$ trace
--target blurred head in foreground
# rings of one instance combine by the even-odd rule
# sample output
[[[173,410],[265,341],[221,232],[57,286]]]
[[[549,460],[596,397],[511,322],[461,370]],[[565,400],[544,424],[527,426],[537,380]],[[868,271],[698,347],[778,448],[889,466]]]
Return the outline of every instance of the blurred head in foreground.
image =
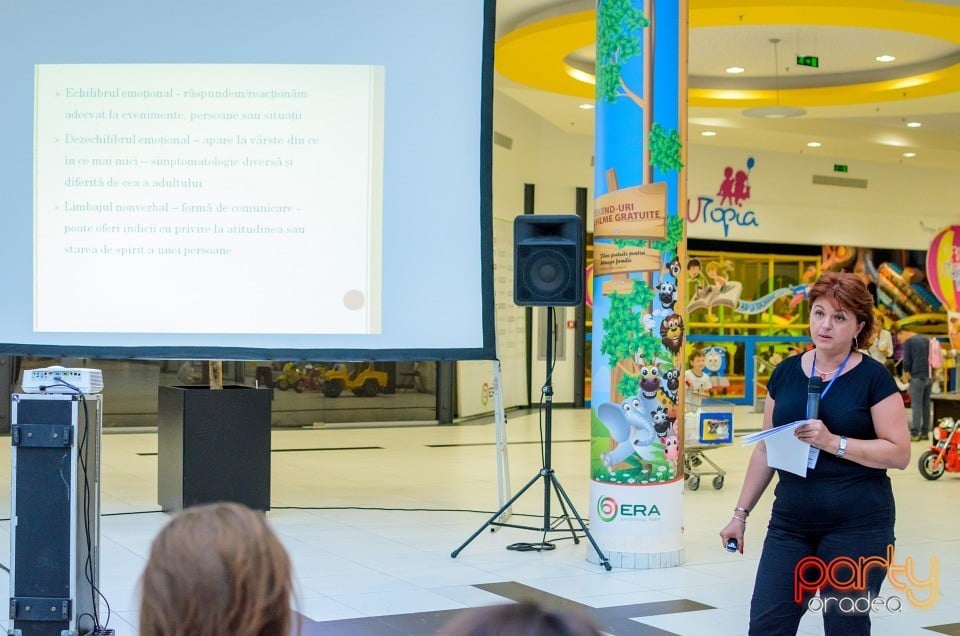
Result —
[[[548,610],[529,602],[521,602],[476,608],[462,611],[440,629],[439,636],[602,636],[602,633],[589,617],[583,614],[569,610]]]
[[[140,636],[166,636],[174,634],[197,636],[289,636],[291,629],[292,570],[288,555],[262,515],[234,502],[190,507],[176,515],[161,531],[153,542],[147,564],[141,578]]]

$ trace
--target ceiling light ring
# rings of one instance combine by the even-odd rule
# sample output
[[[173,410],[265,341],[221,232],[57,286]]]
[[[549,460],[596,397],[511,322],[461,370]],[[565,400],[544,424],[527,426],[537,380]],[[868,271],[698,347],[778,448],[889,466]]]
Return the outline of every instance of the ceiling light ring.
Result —
[[[691,7],[689,12],[691,28],[710,26],[757,26],[770,24],[836,26],[885,29],[926,35],[960,44],[960,10],[933,4],[928,5],[904,0],[871,0],[870,11],[864,11],[861,2],[850,2],[845,6],[834,3],[828,12],[815,0],[801,6],[781,0],[780,4],[771,4],[769,0],[723,0],[724,5],[711,4],[710,9]],[[499,72],[518,83],[544,91],[594,99],[593,86],[571,78],[563,61],[574,52],[595,42],[596,28],[596,10],[590,9],[530,23],[501,37],[496,44],[496,67]],[[960,91],[960,63],[948,68],[896,79],[819,88],[785,89],[781,91],[785,103],[803,103],[809,106],[849,105],[902,99],[902,91],[908,87],[912,98],[936,96]],[[747,108],[768,103],[772,96],[765,90],[722,91],[690,87],[688,97],[690,106]]]

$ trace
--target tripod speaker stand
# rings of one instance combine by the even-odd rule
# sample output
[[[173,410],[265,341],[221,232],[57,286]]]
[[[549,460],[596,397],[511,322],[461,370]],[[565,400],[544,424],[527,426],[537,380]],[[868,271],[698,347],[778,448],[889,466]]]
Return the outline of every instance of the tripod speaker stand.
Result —
[[[540,471],[531,479],[462,544],[450,554],[455,559],[461,551],[488,527],[508,527],[538,531],[544,533],[559,531],[569,531],[575,543],[579,545],[579,537],[570,518],[570,512],[574,516],[581,530],[597,553],[601,563],[607,571],[611,571],[611,565],[591,535],[588,528],[560,483],[551,465],[552,425],[552,400],[553,390],[551,380],[553,364],[553,346],[555,313],[553,307],[547,307],[546,360],[547,375],[542,391],[544,398],[544,445],[542,454],[543,462]],[[513,524],[497,521],[506,510],[536,483],[543,480],[544,493],[542,525],[538,527]],[[551,517],[551,490],[555,490],[563,513],[555,521]],[[567,528],[560,527],[565,521]]]

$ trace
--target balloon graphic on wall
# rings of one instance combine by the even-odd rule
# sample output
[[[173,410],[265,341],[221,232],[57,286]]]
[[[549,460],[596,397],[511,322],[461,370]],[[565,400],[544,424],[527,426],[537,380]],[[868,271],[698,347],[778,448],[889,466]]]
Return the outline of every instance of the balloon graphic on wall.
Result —
[[[938,232],[931,242],[927,255],[926,264],[927,279],[931,290],[934,294],[944,305],[945,309],[954,312],[960,311],[960,225],[952,225]]]
[[[585,302],[588,307],[593,307],[593,278],[594,280],[593,264],[591,263],[586,267],[585,276]]]

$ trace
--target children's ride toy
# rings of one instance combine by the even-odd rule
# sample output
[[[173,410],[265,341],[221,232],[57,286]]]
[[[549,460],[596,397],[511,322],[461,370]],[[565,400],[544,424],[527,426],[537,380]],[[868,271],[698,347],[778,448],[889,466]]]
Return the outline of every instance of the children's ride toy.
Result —
[[[326,397],[336,397],[340,395],[344,388],[350,389],[356,396],[374,397],[385,389],[389,380],[386,373],[375,369],[372,363],[363,366],[357,366],[353,371],[349,371],[339,365],[325,372],[324,377],[323,392]]]
[[[294,386],[295,391],[299,393],[306,391],[319,391],[323,388],[325,376],[325,369],[319,365],[307,364],[304,369],[302,374],[299,378]]]
[[[298,381],[303,375],[303,369],[292,362],[287,362],[283,367],[283,369],[277,380],[276,385],[278,389],[286,391],[292,387],[296,387]]]
[[[919,457],[918,466],[920,472],[927,480],[935,480],[941,477],[945,471],[960,472],[960,421],[953,418],[942,418],[933,430],[934,444]]]

